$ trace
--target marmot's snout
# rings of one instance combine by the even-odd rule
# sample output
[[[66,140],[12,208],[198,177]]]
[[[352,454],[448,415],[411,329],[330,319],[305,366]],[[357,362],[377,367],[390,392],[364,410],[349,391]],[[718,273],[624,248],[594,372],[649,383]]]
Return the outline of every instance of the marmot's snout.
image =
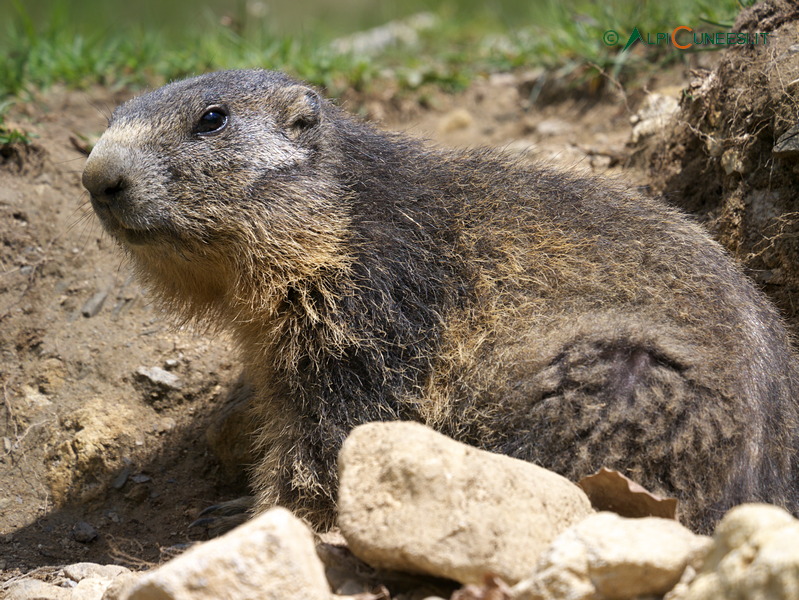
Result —
[[[137,244],[145,241],[144,233],[153,231],[163,224],[165,215],[157,191],[163,183],[157,175],[161,170],[148,159],[146,153],[118,143],[113,132],[109,132],[99,141],[89,156],[82,177],[82,183],[90,194],[92,205],[106,230],[121,241]]]
[[[122,162],[116,154],[113,149],[107,148],[103,151],[101,150],[93,151],[86,165],[82,178],[83,186],[89,191],[93,203],[108,204],[120,201],[126,189],[130,187],[129,175],[126,171]]]

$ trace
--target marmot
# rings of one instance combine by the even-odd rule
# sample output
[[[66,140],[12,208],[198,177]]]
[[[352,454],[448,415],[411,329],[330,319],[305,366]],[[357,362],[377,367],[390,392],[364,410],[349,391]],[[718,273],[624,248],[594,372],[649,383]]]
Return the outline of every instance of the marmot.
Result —
[[[535,167],[493,150],[444,151],[399,134],[385,133],[349,115],[308,86],[275,71],[221,71],[173,83],[119,106],[86,163],[83,181],[102,224],[127,252],[138,274],[168,310],[234,332],[254,386],[260,462],[252,470],[258,510],[281,503],[323,528],[335,519],[336,456],[346,434],[358,424],[376,420],[417,420],[463,442],[539,464],[574,480],[605,466],[618,469],[651,490],[680,498],[684,523],[707,532],[728,507],[746,501],[767,501],[797,510],[797,365],[786,330],[774,309],[707,233],[675,210],[616,182]]]

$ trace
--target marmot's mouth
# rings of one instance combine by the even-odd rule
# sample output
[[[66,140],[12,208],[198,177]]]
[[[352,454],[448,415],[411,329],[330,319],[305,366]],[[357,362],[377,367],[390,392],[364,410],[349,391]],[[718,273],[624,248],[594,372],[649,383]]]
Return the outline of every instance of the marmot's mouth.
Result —
[[[96,202],[92,202],[94,209],[106,231],[121,242],[133,245],[141,245],[151,242],[156,236],[156,231],[145,229],[139,229],[131,227],[116,215],[111,207]]]

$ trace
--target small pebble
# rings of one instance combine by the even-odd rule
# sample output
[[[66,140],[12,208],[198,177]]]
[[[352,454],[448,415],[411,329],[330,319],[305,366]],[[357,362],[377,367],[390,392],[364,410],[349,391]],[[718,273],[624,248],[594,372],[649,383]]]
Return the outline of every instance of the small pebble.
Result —
[[[81,313],[84,317],[89,318],[94,316],[99,313],[108,295],[108,290],[99,291],[86,302],[81,309]]]
[[[98,536],[96,529],[91,525],[84,521],[79,521],[72,527],[72,536],[74,540],[80,543],[89,543],[95,540]]]
[[[147,382],[163,388],[172,389],[176,390],[181,388],[182,384],[179,377],[159,367],[152,367],[150,368],[141,366],[135,371],[134,375],[138,380]]]
[[[113,488],[118,490],[122,488],[125,484],[130,476],[131,472],[131,467],[125,467],[113,481],[112,486]]]

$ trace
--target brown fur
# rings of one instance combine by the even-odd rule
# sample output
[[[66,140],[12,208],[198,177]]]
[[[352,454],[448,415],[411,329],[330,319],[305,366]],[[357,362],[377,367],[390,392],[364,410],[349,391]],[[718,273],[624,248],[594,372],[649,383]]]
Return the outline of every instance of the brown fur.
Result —
[[[283,503],[324,527],[334,519],[337,452],[349,429],[362,422],[408,418],[426,422],[456,439],[541,464],[574,479],[604,466],[618,468],[651,489],[681,498],[683,520],[706,531],[730,505],[763,499],[796,509],[796,364],[784,329],[774,310],[707,234],[675,211],[615,183],[527,167],[489,150],[458,152],[430,149],[415,141],[382,132],[349,117],[310,89],[280,74],[263,71],[220,72],[173,84],[120,106],[87,163],[84,180],[103,224],[128,252],[140,276],[174,313],[234,331],[258,393],[254,408],[262,457],[252,474],[260,508]],[[208,133],[196,129],[209,105],[228,113],[226,125]]]

